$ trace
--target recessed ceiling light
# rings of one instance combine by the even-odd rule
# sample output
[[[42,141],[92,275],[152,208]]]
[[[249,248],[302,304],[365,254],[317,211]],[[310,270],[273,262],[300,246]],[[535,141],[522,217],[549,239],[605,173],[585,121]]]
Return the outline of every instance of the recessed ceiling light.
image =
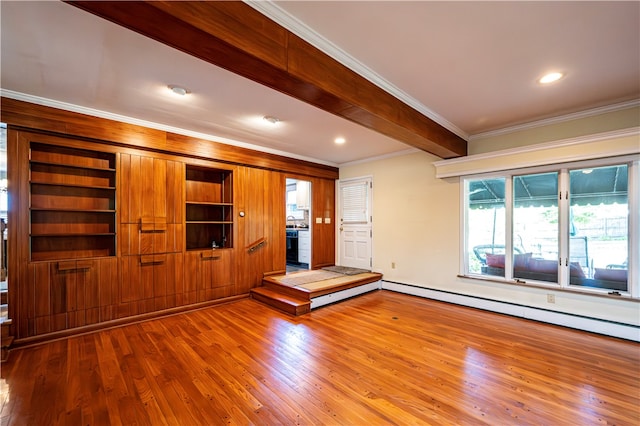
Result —
[[[538,80],[540,84],[548,84],[559,80],[564,77],[564,74],[559,72],[552,72],[545,75]]]
[[[186,88],[181,86],[175,85],[168,85],[168,88],[174,93],[181,96],[184,96],[190,93],[192,93]]]
[[[276,118],[278,117],[270,116],[264,116],[263,119],[268,122],[272,124],[273,125],[275,125],[280,122],[280,119]]]
[[[346,141],[346,139],[342,137],[338,137],[333,141],[337,144],[344,144]]]

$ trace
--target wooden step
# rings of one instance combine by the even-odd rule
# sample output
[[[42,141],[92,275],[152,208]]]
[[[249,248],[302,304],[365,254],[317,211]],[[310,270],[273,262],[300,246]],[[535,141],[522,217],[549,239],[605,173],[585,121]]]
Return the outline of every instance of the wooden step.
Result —
[[[4,339],[5,338],[9,337],[10,324],[11,325],[12,324],[12,320],[5,317],[0,317],[0,338]]]
[[[251,290],[251,297],[254,299],[286,313],[296,316],[305,314],[309,312],[311,304],[309,300],[305,300],[265,287],[258,287]]]
[[[293,298],[309,301],[311,300],[310,293],[307,289],[295,286],[291,286],[279,283],[275,280],[268,278],[264,278],[262,282],[263,286],[278,293],[285,294]]]
[[[10,319],[3,318],[2,322],[0,325],[1,330],[0,337],[0,362],[3,362],[7,360],[9,355],[9,349],[14,339],[14,336],[9,336],[10,326],[12,324],[12,320]]]

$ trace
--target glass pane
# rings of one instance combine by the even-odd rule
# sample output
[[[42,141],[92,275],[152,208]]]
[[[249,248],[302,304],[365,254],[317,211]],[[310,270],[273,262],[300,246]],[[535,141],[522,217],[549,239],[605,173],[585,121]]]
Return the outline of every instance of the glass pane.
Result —
[[[480,179],[467,181],[467,235],[468,273],[500,276],[504,276],[505,232],[505,178],[495,178],[493,179]]]
[[[551,282],[558,282],[558,232],[559,228],[558,214],[558,176],[556,172],[549,173],[515,176],[513,180],[514,206],[513,211],[513,277],[525,280],[531,280]]]
[[[570,171],[570,284],[575,285],[608,289],[618,291],[627,291],[628,281],[628,222],[629,218],[627,193],[628,179],[628,170],[626,164],[588,169]]]

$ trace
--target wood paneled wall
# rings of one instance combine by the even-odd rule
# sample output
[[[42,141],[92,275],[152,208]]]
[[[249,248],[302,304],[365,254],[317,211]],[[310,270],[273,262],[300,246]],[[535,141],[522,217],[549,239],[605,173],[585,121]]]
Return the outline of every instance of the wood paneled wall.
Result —
[[[338,168],[296,159],[285,157],[221,143],[204,140],[82,114],[3,97],[0,97],[0,121],[14,126],[51,132],[62,135],[72,135],[79,138],[102,141],[125,147],[149,149],[174,155],[185,155],[194,159],[213,160],[228,163],[268,169],[328,179],[338,179]]]
[[[247,296],[251,288],[260,285],[264,274],[284,272],[286,260],[285,215],[285,176],[294,175],[313,182],[312,212],[323,219],[318,225],[312,219],[313,245],[312,268],[333,264],[335,256],[335,190],[336,168],[181,136],[13,100],[2,98],[2,121],[8,123],[9,193],[12,201],[9,214],[9,310],[18,344],[47,339]],[[30,255],[30,190],[29,144],[36,140],[40,143],[108,153],[116,158],[116,249],[111,256],[32,259]],[[187,165],[227,171],[233,178],[232,247],[220,249],[188,249],[185,244],[186,226],[185,208],[186,188],[185,172]]]

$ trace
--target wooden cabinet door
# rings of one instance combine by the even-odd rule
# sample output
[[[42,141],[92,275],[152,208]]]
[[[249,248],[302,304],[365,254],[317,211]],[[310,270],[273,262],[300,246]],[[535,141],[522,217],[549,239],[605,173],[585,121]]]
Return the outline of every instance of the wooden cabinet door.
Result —
[[[170,308],[184,304],[182,300],[183,284],[183,258],[182,253],[164,253],[159,254],[123,256],[120,260],[121,267],[119,300],[117,318],[141,314]]]
[[[231,296],[236,294],[235,288],[233,255],[234,251],[231,249],[217,249],[215,250],[200,250],[187,252],[185,262],[185,271],[189,271],[188,276],[185,276],[185,287],[187,288],[188,298],[192,303],[208,301]]]
[[[21,322],[18,328],[18,334],[20,338],[85,326],[112,319],[113,307],[117,299],[117,260],[112,258],[29,263],[27,280],[20,290],[19,305]]]
[[[335,181],[327,179],[313,179],[312,184],[312,211],[313,218],[311,221],[312,233],[311,268],[315,269],[335,264]],[[321,223],[317,223],[316,218],[320,218]]]
[[[134,154],[121,154],[119,179],[120,199],[120,255],[143,255],[182,251],[184,246],[184,163]]]
[[[237,279],[237,288],[238,294],[248,293],[250,289],[260,285],[265,272],[279,271],[284,272],[286,267],[285,204],[285,178],[282,173],[246,167],[238,167],[234,183],[235,187],[235,204],[237,212],[244,212],[244,216],[237,217],[236,262],[238,274]],[[254,248],[263,238],[265,243],[254,249]]]

